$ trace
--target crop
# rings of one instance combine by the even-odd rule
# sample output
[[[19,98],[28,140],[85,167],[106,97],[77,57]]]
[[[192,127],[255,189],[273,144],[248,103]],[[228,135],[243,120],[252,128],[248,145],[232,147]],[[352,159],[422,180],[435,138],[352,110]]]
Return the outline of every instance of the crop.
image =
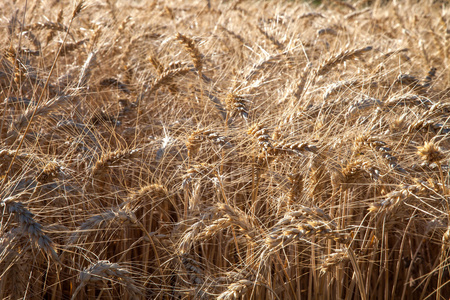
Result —
[[[450,295],[450,191],[449,172],[450,126],[449,9],[439,1],[323,1],[319,4],[300,1],[31,1],[3,1],[1,6],[0,93],[0,299],[415,299],[447,299]]]

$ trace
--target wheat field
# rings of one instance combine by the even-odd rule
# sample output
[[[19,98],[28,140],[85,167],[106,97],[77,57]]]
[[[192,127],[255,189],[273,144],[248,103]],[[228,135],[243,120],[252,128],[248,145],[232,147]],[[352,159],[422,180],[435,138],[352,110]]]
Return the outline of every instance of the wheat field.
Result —
[[[1,2],[0,125],[0,299],[329,299],[448,299],[450,295],[449,151],[450,117],[450,12],[445,1],[205,1],[27,0]]]

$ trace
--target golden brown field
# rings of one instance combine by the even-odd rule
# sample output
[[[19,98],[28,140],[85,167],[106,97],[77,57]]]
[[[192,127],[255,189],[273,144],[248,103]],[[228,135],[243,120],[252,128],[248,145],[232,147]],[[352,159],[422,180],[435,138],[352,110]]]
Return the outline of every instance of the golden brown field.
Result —
[[[449,159],[450,131],[449,9],[440,1],[324,1],[320,4],[301,1],[131,1],[7,0],[1,2],[0,107],[0,192],[2,213],[0,227],[0,299],[347,299],[448,299],[450,295]]]

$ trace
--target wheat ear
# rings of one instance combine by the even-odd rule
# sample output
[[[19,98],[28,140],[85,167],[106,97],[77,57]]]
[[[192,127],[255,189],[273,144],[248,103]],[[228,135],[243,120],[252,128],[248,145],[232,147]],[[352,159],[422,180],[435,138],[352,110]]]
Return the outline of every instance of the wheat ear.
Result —
[[[116,263],[112,263],[105,261],[99,261],[80,272],[79,277],[80,283],[74,292],[71,299],[74,300],[78,294],[87,284],[92,283],[102,282],[106,280],[114,282],[118,282],[124,285],[129,294],[133,299],[137,299],[139,295],[142,296],[142,292],[138,289],[136,284],[130,275],[132,275],[130,271],[122,267]]]
[[[332,70],[333,68],[342,63],[348,60],[357,58],[361,56],[367,52],[372,50],[374,48],[371,46],[366,46],[368,47],[354,49],[350,50],[346,50],[325,60],[321,65],[319,65],[316,71],[316,74],[320,76],[325,74]]]
[[[201,77],[203,65],[202,60],[202,56],[195,43],[192,38],[190,38],[180,33],[178,33],[176,37],[185,47],[185,48],[190,55],[195,67],[199,73],[200,77]]]

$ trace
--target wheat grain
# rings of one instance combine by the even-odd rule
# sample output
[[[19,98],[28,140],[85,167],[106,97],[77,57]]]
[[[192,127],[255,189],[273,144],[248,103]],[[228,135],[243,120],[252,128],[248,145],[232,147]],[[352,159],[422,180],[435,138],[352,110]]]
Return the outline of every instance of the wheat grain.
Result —
[[[336,252],[326,256],[323,260],[323,261],[319,269],[320,273],[322,276],[330,272],[333,268],[337,269],[339,264],[344,264],[350,261],[347,252],[343,251],[338,251]]]
[[[81,68],[77,86],[77,88],[81,88],[85,87],[91,75],[91,70],[96,62],[96,57],[97,51],[93,51],[91,52],[90,52],[82,68]]]
[[[434,144],[435,143],[431,141],[429,142],[424,142],[426,143],[422,146],[418,148],[418,153],[421,158],[429,163],[434,163],[442,161],[445,157],[441,150]]]
[[[176,37],[179,41],[183,44],[190,55],[195,67],[201,76],[202,72],[203,65],[202,60],[202,56],[200,52],[192,39],[180,33],[178,33]]]
[[[25,208],[22,202],[17,201],[15,200],[23,195],[19,194],[14,196],[6,198],[2,200],[1,204],[6,210],[9,214],[13,214],[16,220],[20,225],[24,233],[28,235],[33,242],[56,261],[60,261],[59,260],[52,241],[48,236],[44,234],[42,225],[38,223],[34,220],[34,216],[29,210]]]
[[[226,103],[227,110],[231,117],[234,117],[235,115],[239,115],[245,119],[249,118],[248,117],[248,109],[246,108],[246,104],[250,101],[241,96],[234,93],[229,93],[225,101]]]
[[[219,300],[227,300],[238,299],[240,298],[247,293],[248,290],[251,285],[255,285],[255,283],[249,280],[242,279],[244,280],[240,280],[237,282],[233,283],[227,287],[227,290],[220,294],[217,298]]]
[[[356,49],[346,50],[327,59],[318,66],[316,70],[316,74],[319,75],[324,75],[330,71],[335,67],[340,64],[348,60],[358,58],[367,52],[372,50],[374,48],[371,46],[366,46],[368,47],[360,48]]]
[[[325,18],[325,17],[322,13],[316,12],[308,12],[310,13],[305,13],[299,16],[298,19],[306,19],[321,18]]]
[[[171,85],[173,80],[175,77],[184,75],[190,71],[190,68],[189,68],[183,67],[185,68],[170,69],[161,74],[154,82],[152,86],[148,91],[147,93],[150,94],[157,91],[159,88],[165,85]]]
[[[282,54],[277,54],[279,55],[273,55],[261,60],[259,63],[254,65],[252,69],[245,78],[246,82],[251,82],[254,78],[260,75],[262,70],[268,67],[273,65],[277,62],[282,58]]]
[[[248,134],[253,136],[256,141],[258,145],[263,151],[267,152],[271,150],[273,148],[270,136],[267,129],[260,123],[256,123],[250,127],[247,131]]]
[[[74,292],[72,296],[73,300],[83,288],[90,283],[94,283],[106,280],[112,281],[113,280],[125,286],[129,295],[134,298],[136,298],[141,295],[142,295],[141,291],[137,288],[135,281],[131,278],[131,272],[116,263],[111,263],[108,261],[98,261],[97,263],[93,264],[79,273],[79,279],[80,283]]]

